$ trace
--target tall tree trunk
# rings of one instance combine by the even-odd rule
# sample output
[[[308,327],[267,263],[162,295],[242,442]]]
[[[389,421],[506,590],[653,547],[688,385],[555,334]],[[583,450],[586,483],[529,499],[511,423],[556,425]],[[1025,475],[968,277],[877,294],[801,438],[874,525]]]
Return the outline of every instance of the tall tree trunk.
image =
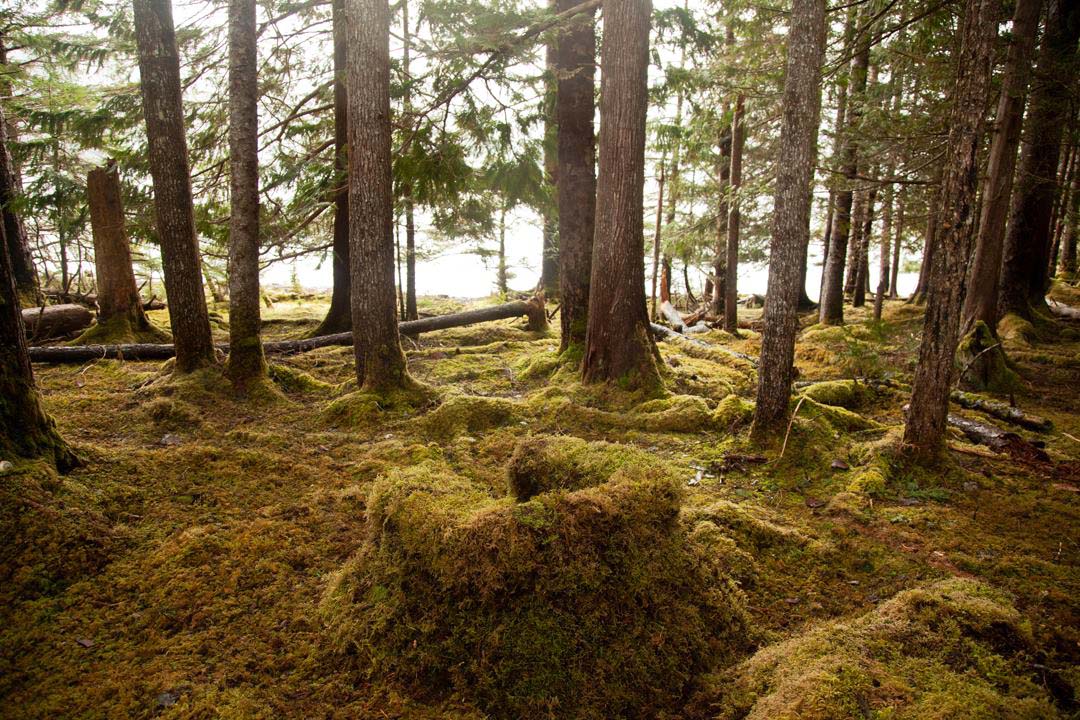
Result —
[[[8,126],[3,127],[4,140],[0,149],[0,210],[6,240],[5,244],[12,266],[12,271],[18,294],[26,302],[36,304],[41,299],[37,275],[33,262],[28,236],[21,217],[12,206],[20,192],[21,184],[18,172],[8,145]],[[6,64],[6,55],[0,43],[0,64]]]
[[[826,6],[824,0],[793,0],[788,38],[786,73],[782,105],[782,123],[778,160],[768,286],[768,306],[762,338],[755,411],[750,437],[760,444],[779,430],[787,419],[792,377],[799,291],[799,256],[808,242],[821,101],[821,70],[824,59]]]
[[[996,328],[998,298],[1003,244],[1012,188],[1031,62],[1043,0],[1017,0],[1012,20],[1011,38],[1006,59],[985,180],[974,256],[968,275],[968,292],[964,300],[962,332],[969,331],[977,321],[982,321],[992,330]]]
[[[506,229],[506,218],[507,208],[505,202],[500,209],[498,232],[498,249],[497,286],[497,290],[501,300],[505,301],[509,292],[508,281],[508,271],[506,259],[505,243]]]
[[[943,441],[957,345],[968,263],[974,239],[975,207],[979,167],[978,153],[983,137],[986,98],[990,89],[992,52],[997,29],[995,0],[967,0],[960,27],[961,43],[957,56],[956,81],[952,96],[945,170],[942,182],[942,222],[938,244],[930,271],[928,298],[922,338],[903,441],[917,456],[928,457],[937,452]]]
[[[938,239],[941,209],[941,188],[943,173],[943,168],[939,166],[933,179],[927,189],[929,196],[927,200],[927,216],[922,259],[920,267],[920,271],[916,287],[908,302],[920,305],[925,303],[929,286],[929,275]]]
[[[604,29],[601,56],[602,61],[600,163],[586,348],[583,363],[583,379],[587,382],[617,382],[622,387],[655,387],[659,386],[658,353],[652,336],[644,295],[643,230],[642,206],[643,198],[651,4],[651,0],[604,0]]]
[[[229,129],[231,205],[229,251],[229,308],[230,351],[227,362],[227,375],[238,392],[248,392],[252,383],[267,374],[260,334],[259,232],[258,101],[256,0],[229,0]]]
[[[10,257],[6,249],[6,230],[0,226],[0,287],[0,399],[0,457],[8,460],[43,457],[54,463],[60,472],[66,472],[79,464],[78,459],[57,432],[53,421],[45,412],[35,385],[27,349],[21,312]],[[6,131],[2,110],[0,110],[0,142],[6,147]]]
[[[894,186],[890,183],[885,186],[885,196],[883,204],[878,281],[875,293],[873,315],[875,320],[881,320],[884,300],[888,289],[890,270],[892,219],[894,196]]]
[[[652,321],[656,322],[659,316],[659,305],[657,297],[657,280],[660,273],[660,255],[662,231],[664,191],[666,178],[665,164],[666,160],[666,148],[660,160],[657,182],[658,191],[655,215],[655,221],[652,251],[652,269],[650,303]],[[669,262],[665,255],[664,262],[665,266]]]
[[[727,232],[724,306],[724,329],[731,333],[738,333],[737,307],[737,281],[740,225],[740,214],[738,194],[741,184],[743,148],[745,139],[745,130],[743,117],[745,96],[739,95],[736,100],[732,124],[732,143],[730,177],[729,182],[733,192],[730,207]]]
[[[1044,35],[1032,84],[1030,104],[1005,241],[1000,283],[999,316],[1011,313],[1030,319],[1032,306],[1044,306],[1050,248],[1050,218],[1056,183],[1055,173],[1060,155],[1062,130],[1067,123],[1069,108],[1069,89],[1075,77],[1071,67],[1080,33],[1080,4],[1066,0],[1049,0]]]
[[[728,190],[730,178],[732,139],[729,125],[721,129],[721,135],[718,140],[719,150],[717,170],[718,190],[717,224],[716,231],[717,239],[714,264],[714,272],[717,284],[711,309],[712,315],[723,316],[726,293],[726,250],[729,216]],[[722,115],[727,115],[726,103]]]
[[[352,327],[350,303],[349,217],[348,142],[347,67],[347,21],[345,5],[346,0],[333,0],[332,7],[333,41],[334,144],[335,172],[333,183],[333,246],[332,251],[333,285],[330,307],[325,318],[313,334],[319,336],[349,331]]]
[[[395,302],[390,97],[390,65],[389,44],[390,14],[388,0],[347,0],[349,52],[347,77],[349,145],[349,200],[351,307],[358,386],[363,390],[381,394],[410,384],[405,357],[400,344]]]
[[[901,255],[901,246],[905,228],[905,213],[906,207],[905,203],[906,195],[902,187],[898,193],[895,229],[895,237],[892,250],[892,259],[889,283],[889,299],[897,299],[899,295],[897,286]]]
[[[578,15],[559,35],[556,61],[557,172],[561,349],[584,347],[590,307],[590,287],[596,214],[595,129],[595,65],[596,43],[595,10]],[[558,0],[557,10],[562,13],[578,5],[580,0]]]
[[[847,108],[849,72],[845,71],[837,75],[835,82],[837,88],[837,110],[834,123],[833,136],[832,164],[839,162],[843,154],[844,146],[843,142]],[[830,252],[830,245],[836,221],[836,204],[838,200],[838,192],[834,189],[830,177],[827,214],[823,239],[822,271],[819,283],[819,305],[824,295],[825,270]],[[845,50],[850,47],[853,37],[856,12],[854,5],[848,9],[845,33]]]
[[[404,320],[418,320],[416,277],[416,236],[415,211],[411,185],[404,188],[405,224],[405,299]],[[405,112],[412,112],[411,62],[411,47],[412,37],[409,25],[409,0],[401,0],[403,51],[402,68],[406,78],[403,100]]]
[[[1074,160],[1072,174],[1071,192],[1065,214],[1065,225],[1062,235],[1061,242],[1060,261],[1058,267],[1060,277],[1067,281],[1072,281],[1075,277],[1077,270],[1077,249],[1080,218],[1080,174]]]
[[[200,270],[200,255],[195,226],[179,72],[179,61],[170,0],[133,0],[135,33],[138,49],[143,105],[147,131],[150,170],[153,183],[156,223],[176,354],[175,369],[181,374],[214,363],[214,352]]]
[[[865,213],[859,235],[858,260],[856,267],[855,285],[852,296],[852,307],[864,307],[867,289],[869,272],[869,253],[874,217],[876,197],[878,191],[876,187],[871,187],[867,192]]]
[[[819,321],[823,324],[839,324],[843,322],[844,274],[848,251],[848,243],[852,230],[852,186],[859,173],[859,150],[856,138],[861,119],[867,83],[870,43],[869,29],[864,29],[860,38],[851,62],[849,95],[840,165],[840,169],[845,178],[845,187],[837,191],[837,198],[834,210],[832,233],[829,244],[829,253],[824,272],[822,295],[820,302]],[[859,15],[859,28],[865,28],[871,17],[867,5]]]
[[[152,329],[145,315],[133,270],[130,246],[125,230],[118,168],[110,161],[107,166],[89,171],[87,179],[87,194],[93,238],[97,285],[98,327],[108,326],[119,335],[138,334]]]
[[[541,284],[546,298],[551,299],[558,297],[559,293],[560,270],[558,240],[558,133],[555,107],[557,90],[558,40],[551,40],[545,48],[544,117],[543,165],[545,182],[550,194],[543,213]],[[554,12],[558,12],[556,0],[548,0]]]
[[[1066,219],[1071,183],[1071,179],[1075,170],[1075,147],[1066,141],[1060,160],[1060,167],[1056,182],[1050,224],[1051,232],[1050,243],[1052,254],[1048,267],[1048,272],[1052,277],[1055,272],[1057,264],[1057,256],[1060,245],[1060,237],[1063,233]]]

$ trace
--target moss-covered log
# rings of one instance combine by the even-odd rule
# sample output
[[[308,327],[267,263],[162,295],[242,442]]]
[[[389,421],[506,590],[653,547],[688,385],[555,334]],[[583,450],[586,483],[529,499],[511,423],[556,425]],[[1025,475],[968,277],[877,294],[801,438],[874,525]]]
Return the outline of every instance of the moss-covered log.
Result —
[[[1054,424],[1048,419],[1022,411],[1018,408],[999,401],[960,391],[953,391],[950,396],[951,400],[962,407],[982,411],[996,418],[1015,425],[1039,432],[1047,432],[1051,430]]]
[[[26,335],[34,340],[43,340],[65,336],[86,329],[93,321],[93,314],[80,304],[72,304],[53,305],[24,309],[21,313]]]

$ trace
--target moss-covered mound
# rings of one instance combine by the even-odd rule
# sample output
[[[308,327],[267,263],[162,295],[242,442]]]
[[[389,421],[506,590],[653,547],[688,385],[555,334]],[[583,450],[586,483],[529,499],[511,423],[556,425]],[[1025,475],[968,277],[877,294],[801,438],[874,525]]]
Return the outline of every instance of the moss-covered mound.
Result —
[[[828,623],[782,643],[765,648],[727,674],[713,690],[711,715],[725,719],[748,719],[933,718],[982,719],[1059,717],[1045,689],[1028,675],[1032,665],[1024,652],[1031,647],[1030,629],[1000,592],[975,581],[955,578],[903,592],[864,616],[848,621]]]
[[[361,549],[336,576],[322,604],[335,651],[354,662],[355,669],[394,680],[423,695],[455,693],[497,717],[533,718],[562,717],[586,718],[647,717],[681,705],[695,676],[746,649],[747,625],[742,600],[723,566],[693,543],[679,516],[681,496],[677,482],[652,465],[600,459],[605,447],[551,439],[541,446],[524,445],[511,472],[549,474],[581,489],[543,491],[526,501],[494,497],[483,487],[431,462],[391,473],[375,481],[367,502],[367,537]],[[542,458],[530,464],[522,458],[531,446]],[[533,487],[547,489],[561,483],[536,480]]]

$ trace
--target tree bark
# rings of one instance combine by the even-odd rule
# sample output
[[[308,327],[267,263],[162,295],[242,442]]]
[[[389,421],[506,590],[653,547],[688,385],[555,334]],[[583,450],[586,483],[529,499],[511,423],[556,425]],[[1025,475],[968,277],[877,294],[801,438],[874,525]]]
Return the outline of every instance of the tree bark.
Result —
[[[45,412],[35,385],[27,348],[21,311],[9,253],[4,249],[0,254],[0,457],[11,460],[22,458],[48,458],[60,472],[66,472],[79,464],[78,459],[57,432],[53,421]],[[6,230],[0,224],[0,248],[7,248]],[[4,124],[3,115],[0,111],[0,129]]]
[[[549,300],[559,297],[560,270],[558,234],[558,127],[555,108],[557,91],[558,41],[553,39],[545,46],[544,119],[543,166],[544,170],[544,181],[550,193],[543,215],[541,281],[545,296]],[[553,11],[558,12],[556,0],[548,0]]]
[[[0,210],[6,240],[5,245],[12,267],[13,276],[19,296],[27,302],[39,302],[40,294],[37,275],[33,262],[28,236],[21,217],[12,206],[20,191],[20,183],[17,169],[10,151],[7,122],[0,112]]]
[[[404,191],[406,248],[405,253],[406,264],[404,320],[413,320],[418,319],[416,279],[416,236],[415,211],[411,186],[407,186]],[[403,55],[402,67],[406,78],[403,100],[405,111],[409,113],[412,109],[411,62],[411,47],[412,37],[409,26],[409,0],[402,0],[402,21]]]
[[[895,237],[892,249],[892,260],[889,281],[889,299],[898,299],[898,278],[901,254],[901,244],[905,229],[905,192],[902,187],[898,193],[895,229]]]
[[[58,305],[45,305],[22,310],[22,317],[27,337],[30,342],[39,341],[66,336],[89,327],[93,321],[93,316],[89,309],[79,304],[60,304]]]
[[[845,178],[845,186],[837,191],[837,199],[833,217],[832,236],[829,243],[829,255],[825,266],[822,293],[820,300],[819,321],[827,325],[843,323],[844,273],[848,250],[848,242],[852,232],[852,207],[853,197],[852,186],[859,173],[859,150],[856,138],[861,119],[867,83],[870,43],[870,34],[864,31],[851,61],[849,95],[841,157],[840,169]],[[865,8],[859,15],[859,26],[864,27],[870,19],[869,11]]]
[[[788,37],[786,72],[782,105],[782,120],[768,281],[769,304],[764,323],[755,408],[751,437],[759,444],[779,430],[787,419],[791,388],[799,290],[799,256],[808,242],[821,103],[821,70],[824,59],[826,6],[824,0],[794,0]]]
[[[655,387],[659,385],[658,354],[652,335],[644,296],[643,229],[642,207],[643,197],[651,5],[651,0],[604,0],[604,28],[601,58],[602,67],[600,165],[586,347],[583,363],[583,379],[587,382],[616,382],[622,387]]]
[[[727,259],[726,248],[730,210],[728,200],[731,162],[732,138],[729,127],[724,127],[718,140],[719,148],[717,171],[718,191],[716,232],[717,238],[714,265],[714,272],[716,280],[711,311],[713,315],[723,316],[726,293],[726,265]],[[726,102],[721,114],[727,115]]]
[[[743,148],[745,140],[745,130],[743,117],[745,96],[739,95],[736,100],[732,124],[732,140],[731,163],[729,182],[733,193],[730,205],[727,233],[724,305],[724,330],[734,334],[738,332],[737,304],[737,282],[740,224],[740,214],[738,193],[741,186]]]
[[[994,0],[967,0],[960,28],[961,40],[956,63],[956,82],[951,97],[950,125],[941,195],[942,203],[942,222],[938,246],[930,269],[928,299],[918,363],[915,373],[903,441],[917,456],[928,457],[937,452],[943,442],[958,339],[968,260],[972,249],[979,164],[978,153],[983,135],[986,96],[990,89],[992,52],[997,30]]]
[[[133,270],[130,245],[125,231],[119,174],[116,165],[111,162],[104,167],[91,170],[87,177],[87,194],[93,238],[97,288],[96,298],[98,307],[97,320],[99,327],[111,322],[123,323],[136,333],[152,329],[145,314]]]
[[[968,292],[964,300],[962,331],[968,332],[977,321],[983,321],[993,332],[996,328],[999,285],[1004,238],[1014,179],[1017,150],[1019,144],[1032,55],[1043,0],[1017,0],[1012,20],[1011,40],[1008,50],[996,114],[994,132],[987,166],[975,252],[968,275]]]
[[[247,392],[252,382],[266,374],[260,334],[259,229],[257,29],[256,31],[256,0],[229,0],[229,127],[230,173],[229,304],[230,351],[226,372],[236,391]]]
[[[133,0],[135,33],[138,50],[143,106],[147,130],[149,163],[153,185],[157,231],[169,307],[171,328],[177,351],[175,370],[181,374],[214,363],[213,346],[201,276],[200,254],[195,226],[179,72],[179,62],[170,0]]]
[[[347,81],[349,144],[349,196],[351,312],[355,338],[354,349],[358,384],[362,390],[381,393],[411,384],[404,354],[401,348],[396,312],[394,272],[393,207],[391,155],[390,68],[389,40],[390,16],[388,0],[347,0],[349,49]]]
[[[332,261],[333,285],[330,307],[325,318],[312,334],[318,336],[351,330],[349,236],[348,123],[347,61],[348,33],[345,0],[333,0],[332,11],[333,42],[334,144],[335,170],[332,195],[334,204]]]
[[[876,187],[871,187],[867,193],[865,211],[859,235],[857,262],[853,263],[855,267],[855,283],[852,294],[852,307],[861,307],[865,305],[866,293],[869,280],[869,251],[872,234],[876,199],[878,191]]]
[[[1080,32],[1080,5],[1069,0],[1049,0],[1045,24],[1045,31],[1032,81],[1030,104],[1005,241],[1000,283],[999,317],[1011,312],[1030,319],[1032,306],[1044,306],[1050,248],[1050,218],[1056,183],[1055,173],[1060,155],[1062,131],[1067,123],[1069,108],[1069,89],[1075,76],[1071,65]]]
[[[874,299],[873,316],[875,320],[880,320],[882,316],[883,304],[887,292],[890,273],[891,244],[893,199],[893,187],[891,183],[885,186],[885,196],[883,204],[878,281]]]
[[[1077,271],[1077,250],[1080,219],[1080,172],[1074,159],[1072,174],[1071,190],[1065,212],[1065,220],[1061,240],[1061,248],[1059,258],[1058,271],[1061,278],[1067,281],[1073,280]]]
[[[595,159],[595,65],[596,43],[595,9],[578,14],[559,34],[555,62],[556,72],[557,170],[561,351],[583,347],[586,337],[590,307],[590,290],[597,205]],[[558,0],[557,12],[566,12],[579,4],[579,0]]]
[[[661,257],[660,253],[663,216],[663,202],[666,177],[665,172],[666,148],[661,157],[657,181],[658,190],[652,251],[652,268],[650,304],[652,321],[659,319],[659,307],[657,293],[657,282],[661,267]],[[664,266],[669,262],[664,256]],[[668,300],[670,295],[668,290]]]

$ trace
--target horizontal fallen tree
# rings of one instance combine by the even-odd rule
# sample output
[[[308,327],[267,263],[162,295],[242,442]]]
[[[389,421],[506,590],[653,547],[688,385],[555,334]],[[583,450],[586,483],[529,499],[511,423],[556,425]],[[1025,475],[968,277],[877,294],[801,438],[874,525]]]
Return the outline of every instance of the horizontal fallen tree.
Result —
[[[1019,435],[986,423],[957,415],[950,412],[946,418],[949,425],[958,429],[973,443],[983,445],[996,452],[1003,453],[1020,460],[1045,462],[1049,460],[1049,456],[1043,450]]]
[[[666,326],[656,323],[651,323],[650,327],[655,337],[660,340],[674,342],[675,344],[684,343],[707,351],[732,357],[749,363],[756,368],[759,362],[755,357],[706,342],[702,340],[684,335]]]
[[[401,335],[415,336],[423,333],[492,321],[520,317],[528,317],[530,330],[539,330],[547,326],[542,298],[533,298],[527,301],[516,301],[496,306],[398,323]],[[31,347],[29,353],[32,362],[57,364],[86,362],[101,359],[150,360],[166,360],[176,355],[172,344],[127,344],[123,345],[102,345]],[[351,346],[353,342],[352,332],[294,340],[264,342],[264,352],[268,355],[295,354],[330,346]],[[229,345],[218,345],[218,349],[227,354]]]
[[[79,304],[69,303],[58,305],[51,305],[29,308],[22,310],[22,317],[27,337],[37,340],[42,340],[61,337],[79,332],[91,325],[93,321],[93,314],[85,307]]]
[[[988,414],[1000,420],[1032,430],[1040,432],[1047,432],[1051,430],[1054,424],[1048,419],[1027,413],[1006,403],[957,390],[951,393],[950,399],[957,404],[967,409],[978,410]]]

